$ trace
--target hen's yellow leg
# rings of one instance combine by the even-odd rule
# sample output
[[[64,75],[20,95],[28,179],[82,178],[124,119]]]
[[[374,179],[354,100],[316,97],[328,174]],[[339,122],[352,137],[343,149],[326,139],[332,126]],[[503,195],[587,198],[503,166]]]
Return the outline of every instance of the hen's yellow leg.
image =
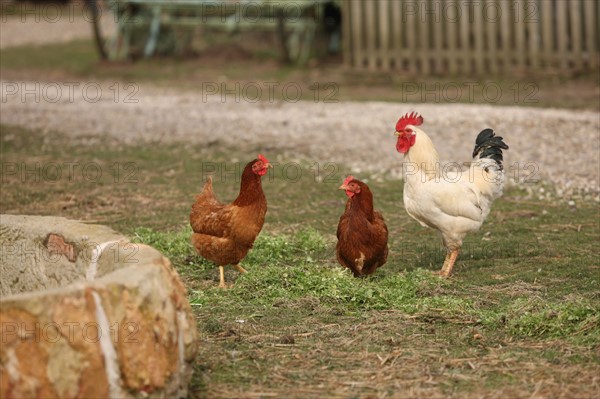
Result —
[[[243,267],[238,264],[237,264],[233,266],[235,267],[234,268],[240,272],[241,273],[247,273],[247,272]]]
[[[224,276],[224,268],[223,266],[219,266],[220,274],[220,281],[219,288],[224,289],[226,288]]]

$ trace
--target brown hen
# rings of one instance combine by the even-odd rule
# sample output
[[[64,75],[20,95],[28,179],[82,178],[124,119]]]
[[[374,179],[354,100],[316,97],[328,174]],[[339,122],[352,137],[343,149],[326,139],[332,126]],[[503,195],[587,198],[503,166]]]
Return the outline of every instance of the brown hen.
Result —
[[[262,189],[261,178],[271,166],[266,158],[259,154],[257,158],[247,164],[242,174],[239,196],[230,204],[225,205],[219,202],[214,194],[212,186],[212,177],[208,178],[201,193],[196,196],[196,200],[191,209],[190,223],[193,230],[192,243],[199,255],[217,264],[220,269],[220,288],[225,288],[224,273],[224,265],[232,265],[239,271],[245,274],[246,270],[239,265],[240,261],[244,259],[262,228],[267,210],[267,201]]]
[[[344,214],[340,218],[337,231],[338,244],[336,248],[338,261],[344,266],[350,269],[356,277],[372,274],[378,268],[386,263],[388,252],[388,230],[381,213],[374,210],[372,193],[367,185],[349,175],[340,188],[345,191],[348,198]]]

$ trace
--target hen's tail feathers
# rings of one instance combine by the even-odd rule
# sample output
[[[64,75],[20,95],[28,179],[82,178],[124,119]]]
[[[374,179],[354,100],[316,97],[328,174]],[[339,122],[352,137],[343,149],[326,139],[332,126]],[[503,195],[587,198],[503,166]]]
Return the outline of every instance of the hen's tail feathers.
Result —
[[[501,171],[503,168],[503,155],[502,150],[506,150],[510,148],[508,146],[503,140],[502,136],[496,136],[493,130],[488,128],[480,132],[477,137],[475,147],[473,153],[473,159],[481,159],[486,158],[493,159],[499,166]]]
[[[200,193],[196,195],[196,201],[202,200],[214,200],[216,199],[213,191],[212,180],[212,176],[209,176],[206,180],[206,181]]]
[[[203,192],[208,191],[212,191],[212,176],[209,176],[206,181],[203,187],[202,193]]]

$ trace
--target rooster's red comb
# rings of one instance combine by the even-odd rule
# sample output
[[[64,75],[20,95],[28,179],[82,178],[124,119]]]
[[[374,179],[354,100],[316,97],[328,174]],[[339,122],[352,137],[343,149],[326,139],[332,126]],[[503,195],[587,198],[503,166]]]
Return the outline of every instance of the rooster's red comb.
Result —
[[[261,154],[258,154],[257,158],[262,162],[263,162],[263,164],[269,163],[265,156]]]
[[[400,131],[402,130],[408,125],[418,126],[422,124],[424,120],[422,116],[415,112],[411,112],[410,114],[408,113],[400,118],[397,123],[396,126],[396,131]]]
[[[348,185],[353,179],[354,181],[354,177],[351,175],[350,175],[344,180],[343,185]]]

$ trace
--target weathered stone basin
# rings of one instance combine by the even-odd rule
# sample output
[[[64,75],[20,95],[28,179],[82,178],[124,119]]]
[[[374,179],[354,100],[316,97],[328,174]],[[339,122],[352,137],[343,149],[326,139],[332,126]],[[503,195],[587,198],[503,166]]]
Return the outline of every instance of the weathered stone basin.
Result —
[[[86,398],[185,397],[197,349],[197,330],[183,284],[167,258],[150,246],[130,243],[127,239],[104,226],[86,224],[62,218],[12,215],[0,215],[0,316],[1,334],[0,357],[0,398]]]

